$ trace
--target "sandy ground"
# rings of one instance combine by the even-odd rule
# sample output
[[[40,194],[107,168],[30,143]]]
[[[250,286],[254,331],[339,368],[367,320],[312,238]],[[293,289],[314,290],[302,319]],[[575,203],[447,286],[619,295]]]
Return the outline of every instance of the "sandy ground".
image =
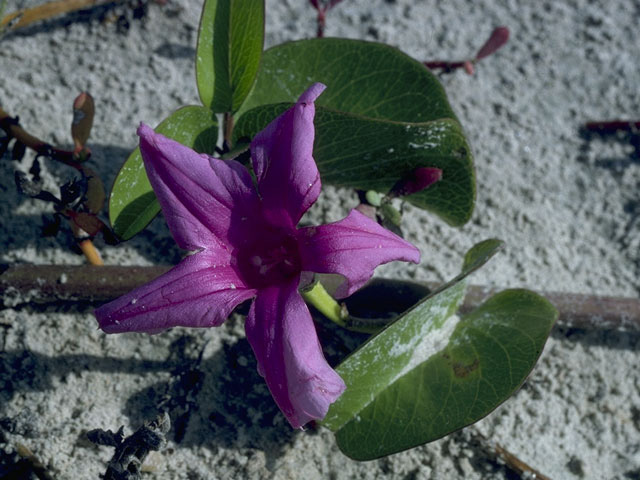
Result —
[[[459,72],[441,77],[475,153],[479,195],[474,217],[464,228],[454,229],[422,211],[407,206],[405,233],[423,251],[423,263],[417,267],[387,266],[379,274],[422,280],[443,280],[456,274],[466,249],[483,238],[500,237],[508,243],[507,251],[474,276],[474,283],[503,286],[637,297],[640,291],[640,161],[627,136],[603,138],[583,134],[579,128],[587,120],[639,117],[640,104],[637,18],[640,5],[633,0],[540,2],[490,1],[345,0],[328,17],[327,35],[385,41],[420,59],[462,59],[475,52],[496,25],[509,25],[513,36],[505,48],[479,65],[475,77]],[[6,462],[18,441],[31,448],[57,479],[98,478],[112,450],[88,444],[83,435],[88,429],[125,427],[128,432],[155,416],[159,405],[171,408],[174,424],[167,449],[156,458],[161,478],[192,479],[229,478],[306,478],[499,479],[514,478],[504,467],[490,460],[465,431],[417,449],[368,463],[353,462],[339,452],[329,431],[291,431],[255,370],[255,361],[243,334],[242,318],[233,318],[220,328],[201,331],[175,329],[157,336],[133,334],[108,337],[98,330],[89,308],[67,305],[56,307],[21,306],[0,311],[0,450]],[[135,129],[140,120],[154,125],[179,106],[197,102],[192,61],[197,34],[200,2],[172,0],[165,6],[152,5],[145,20],[130,19],[127,32],[111,21],[122,9],[70,16],[36,25],[0,40],[0,104],[32,132],[57,145],[70,146],[68,131],[72,100],[80,91],[89,90],[96,99],[97,113],[90,144],[93,164],[109,186],[135,142]],[[475,427],[553,479],[640,479],[640,335],[630,332],[569,330],[555,328],[539,364],[522,390]],[[12,172],[29,169],[30,157],[18,163],[5,156],[0,163],[0,262],[82,264],[84,259],[68,249],[68,237],[40,238],[41,216],[49,207],[16,194]],[[140,265],[175,263],[181,258],[161,218],[134,240],[114,248],[97,242],[106,263]],[[266,30],[268,46],[315,34],[314,13],[303,0],[268,1]],[[356,204],[351,193],[327,188],[309,218],[320,223],[340,219]],[[42,173],[50,189],[71,176],[69,169],[46,162]],[[8,11],[41,1],[8,0]]]

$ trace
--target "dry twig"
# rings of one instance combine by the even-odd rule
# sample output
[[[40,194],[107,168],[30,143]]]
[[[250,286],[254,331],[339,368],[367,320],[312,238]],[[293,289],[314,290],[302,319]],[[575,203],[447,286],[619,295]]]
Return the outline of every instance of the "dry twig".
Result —
[[[0,265],[0,292],[4,305],[9,306],[30,302],[45,303],[64,301],[104,302],[118,297],[166,272],[170,266],[104,266],[99,268],[87,266],[26,265]],[[633,298],[591,295],[559,292],[539,292],[559,309],[560,316],[558,324],[565,327],[588,329],[613,329],[635,331],[640,331],[640,300]],[[461,311],[466,312],[477,307],[498,290],[479,286],[470,286]],[[438,285],[426,284],[427,288],[434,290]]]
[[[551,480],[551,479],[526,463],[496,442],[491,440],[481,433],[475,428],[471,427],[469,431],[471,438],[481,445],[486,454],[492,459],[504,465],[507,469],[516,474],[522,479],[541,480]]]
[[[21,460],[25,465],[27,471],[20,471],[21,466],[18,466],[17,474],[27,474],[32,473],[40,480],[53,480],[53,476],[51,476],[43,464],[27,446],[21,443],[16,443],[16,451]]]
[[[159,451],[166,443],[165,435],[169,432],[171,425],[169,415],[165,412],[152,421],[141,426],[138,430],[128,437],[124,437],[124,426],[114,433],[110,430],[95,429],[87,432],[87,437],[93,444],[115,447],[115,453],[109,462],[106,472],[102,478],[106,480],[137,480],[141,479],[142,464],[151,451]]]
[[[55,16],[93,7],[105,3],[113,3],[114,0],[60,0],[50,2],[30,8],[21,9],[7,15],[0,20],[0,30],[4,29],[13,30],[25,27],[33,23],[51,18]]]
[[[75,147],[73,151],[59,149],[27,132],[19,123],[18,117],[12,117],[0,107],[0,128],[8,134],[4,141],[5,148],[10,140],[15,139],[14,153],[17,145],[21,146],[20,155],[24,154],[24,149],[28,147],[36,152],[37,156],[43,156],[65,164],[79,171],[87,181],[86,194],[86,199],[82,202],[80,210],[60,207],[68,220],[79,247],[91,265],[104,265],[99,254],[92,242],[91,238],[99,232],[107,230],[106,226],[97,216],[104,204],[105,194],[103,184],[96,172],[86,166],[83,162],[89,158],[91,154],[89,149],[84,144],[88,138],[93,123],[94,109],[94,103],[92,97],[86,92],[80,94],[74,102],[74,118],[72,122],[71,129]],[[59,203],[56,197],[48,192],[41,191],[37,184],[28,180],[24,174],[18,173],[16,179],[20,193],[26,193],[35,198],[46,199]],[[31,193],[24,191],[34,189]]]

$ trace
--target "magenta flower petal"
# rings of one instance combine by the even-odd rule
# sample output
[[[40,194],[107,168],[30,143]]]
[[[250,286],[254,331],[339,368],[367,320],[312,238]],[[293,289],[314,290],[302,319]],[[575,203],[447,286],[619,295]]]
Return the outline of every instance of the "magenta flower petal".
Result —
[[[258,361],[258,366],[275,400],[292,426],[298,428],[311,420],[324,418],[330,405],[345,391],[345,384],[324,358],[309,311],[298,291],[300,280],[310,281],[310,272],[338,273],[347,279],[336,294],[343,296],[351,294],[371,277],[376,266],[393,260],[420,261],[417,249],[355,210],[344,220],[328,225],[297,230],[296,225],[304,213],[318,197],[321,185],[313,156],[315,101],[325,88],[323,84],[314,84],[301,95],[298,102],[257,134],[251,145],[251,154],[258,187],[256,192],[249,171],[238,162],[218,160],[195,152],[141,125],[139,129],[141,151],[147,173],[171,231],[180,247],[197,251],[164,275],[124,296],[97,309],[95,313],[101,328],[108,333],[132,331],[155,332],[174,326],[207,327],[220,325],[240,302],[256,296],[246,321],[246,334]]]
[[[174,326],[199,327],[210,327],[220,325],[238,304],[256,295],[256,290],[247,287],[231,265],[231,256],[223,250],[215,254],[205,251],[185,257],[176,267],[149,283],[95,310],[95,314],[101,328],[108,333],[117,333],[133,331],[154,333]]]
[[[346,387],[342,379],[328,364],[323,355],[309,310],[297,290],[298,281],[295,279],[287,284],[280,286],[273,286],[260,290],[251,308],[245,324],[247,337],[257,358],[259,372],[264,377],[274,399],[292,426],[297,429],[312,420],[324,418],[330,405],[339,397]]]
[[[345,219],[331,224],[303,228],[298,231],[300,258],[303,270],[321,273],[334,273],[342,275],[346,280],[336,291],[337,298],[343,298],[352,294],[369,280],[377,266],[395,260],[407,261],[416,263],[420,262],[420,252],[416,247],[386,229],[355,209]]]
[[[312,155],[315,131],[313,122],[315,113],[314,101],[326,87],[318,82],[304,92],[296,104],[269,124],[264,130],[257,134],[251,144],[251,153],[254,169],[258,182],[258,189],[263,200],[265,211],[271,222],[291,229],[295,227],[303,214],[316,200],[322,188],[317,168]]]
[[[141,124],[137,132],[140,137],[140,149],[148,177],[160,204],[168,225],[178,245],[182,248],[190,250],[233,244],[241,241],[248,236],[247,228],[251,228],[252,222],[246,222],[248,217],[254,216],[259,209],[259,201],[249,173],[242,165],[235,161],[225,161],[199,154],[175,141],[156,133],[148,126]]]

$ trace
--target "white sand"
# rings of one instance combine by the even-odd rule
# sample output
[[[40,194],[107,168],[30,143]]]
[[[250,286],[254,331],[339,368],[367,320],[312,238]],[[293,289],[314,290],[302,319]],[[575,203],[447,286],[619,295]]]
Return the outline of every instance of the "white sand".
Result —
[[[407,206],[406,234],[423,252],[423,263],[416,267],[386,266],[380,274],[439,281],[456,274],[466,249],[483,238],[498,237],[508,242],[507,251],[476,274],[473,283],[635,297],[640,291],[640,162],[628,142],[583,138],[578,129],[587,120],[640,117],[638,26],[639,5],[634,0],[545,2],[483,1],[346,0],[328,15],[327,35],[377,40],[395,45],[418,59],[461,59],[475,52],[496,25],[510,26],[511,42],[496,55],[481,62],[474,77],[458,72],[441,78],[475,152],[479,196],[473,220],[458,230],[423,212]],[[153,416],[162,399],[191,412],[190,420],[162,456],[164,478],[197,479],[224,478],[407,478],[510,478],[505,469],[488,460],[479,447],[467,444],[464,432],[411,451],[369,463],[356,463],[340,454],[329,431],[292,432],[273,403],[259,376],[239,318],[210,331],[176,330],[155,336],[137,335],[104,336],[89,311],[64,308],[0,310],[0,416],[12,419],[0,423],[0,447],[9,452],[17,441],[30,447],[58,479],[97,478],[112,450],[90,446],[81,436],[87,429],[126,426],[129,431]],[[136,140],[135,129],[140,120],[154,125],[182,104],[197,103],[192,61],[197,33],[200,1],[174,0],[164,7],[152,5],[146,22],[132,21],[128,34],[117,33],[115,24],[75,16],[38,25],[0,40],[0,104],[32,132],[57,145],[70,146],[69,127],[73,97],[86,89],[96,98],[97,114],[90,143],[94,165],[109,186]],[[640,338],[636,333],[555,331],[526,386],[477,427],[552,479],[640,478]],[[40,215],[49,208],[16,194],[12,171],[29,169],[30,158],[16,164],[6,157],[0,163],[0,262],[79,264],[84,260],[67,249],[67,237],[39,238]],[[132,241],[118,247],[98,246],[108,264],[174,263],[181,257],[161,219]],[[267,1],[267,45],[315,35],[314,13],[304,0]],[[354,205],[352,196],[328,187],[311,215],[319,222],[338,220]],[[42,173],[50,188],[72,176],[68,169],[46,162]],[[203,375],[186,393],[177,379],[191,367]],[[42,1],[8,0],[8,10]],[[204,348],[203,363],[195,361]]]

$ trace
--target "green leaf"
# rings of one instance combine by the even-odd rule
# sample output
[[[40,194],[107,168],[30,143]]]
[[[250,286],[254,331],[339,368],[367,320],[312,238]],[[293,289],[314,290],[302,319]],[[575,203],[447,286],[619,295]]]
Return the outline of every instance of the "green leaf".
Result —
[[[330,408],[322,424],[335,432],[349,424],[363,412],[371,404],[402,375],[404,370],[411,367],[415,361],[414,352],[425,338],[433,336],[456,311],[464,298],[465,282],[460,282],[449,289],[422,301],[380,333],[370,339],[338,366],[336,370],[346,383],[347,389]]]
[[[504,247],[504,242],[498,239],[488,239],[476,244],[466,253],[461,273],[449,281],[434,290],[423,284],[415,282],[396,279],[380,278],[374,278],[363,287],[344,301],[350,314],[350,326],[367,326],[372,327],[367,331],[375,331],[375,326],[380,330],[392,321],[396,320],[397,316],[427,298],[450,288],[461,281],[482,266]]]
[[[504,247],[504,241],[497,239],[487,239],[473,246],[465,255],[461,273],[448,282],[440,286],[435,293],[445,290],[474,272],[486,263]]]
[[[452,225],[462,225],[471,217],[475,200],[475,176],[471,151],[440,82],[424,65],[396,49],[384,44],[345,39],[322,38],[287,43],[265,50],[254,88],[239,113],[235,137],[252,137],[286,107],[271,104],[296,101],[300,94],[314,82],[322,82],[328,87],[315,103],[319,106],[316,121],[317,134],[314,153],[324,183],[366,190],[387,191],[400,179],[417,167],[438,167],[444,170],[442,180],[428,189],[406,198],[416,206],[432,211]]]
[[[318,99],[316,104],[338,111],[353,113],[367,118],[420,123],[443,119],[456,119],[440,82],[424,65],[393,47],[379,43],[337,38],[321,38],[286,43],[270,48],[264,52],[261,66],[253,89],[242,108],[241,112],[266,104],[295,102],[303,91],[315,82],[323,82],[328,88]]]
[[[109,216],[112,227],[117,236],[124,240],[129,239],[142,230],[159,212],[160,208],[146,174],[140,153],[137,147],[128,158],[117,175],[112,188],[109,203]],[[218,124],[215,116],[208,108],[197,106],[187,106],[176,111],[156,127],[155,131],[175,140],[201,153],[213,154],[217,140],[218,130]]]
[[[358,460],[370,460],[432,441],[478,420],[489,413],[510,396],[523,382],[537,361],[557,315],[553,306],[537,294],[524,290],[510,290],[497,294],[476,310],[461,317],[455,314],[463,300],[467,276],[485,263],[503,247],[503,241],[490,239],[476,244],[466,255],[461,273],[434,292],[430,292],[423,286],[407,282],[378,280],[346,300],[350,311],[368,311],[375,316],[383,305],[395,310],[412,307],[378,334],[371,338],[342,362],[336,369],[347,385],[346,391],[330,408],[322,424],[335,432],[339,446],[346,455]],[[390,298],[402,291],[403,298]],[[426,297],[416,302],[421,295]]]
[[[455,120],[448,118],[421,123],[410,123],[375,119],[333,110],[325,107],[317,107],[315,121],[316,134],[314,154],[323,183],[334,185],[381,192],[389,191],[397,181],[419,167],[437,167],[443,170],[442,180],[431,187],[405,198],[411,203],[435,213],[452,225],[462,225],[471,217],[475,200],[475,175],[471,153],[459,123]],[[252,137],[289,106],[288,103],[258,107],[247,112],[239,119],[234,131],[234,138]]]
[[[264,1],[256,0],[205,0],[200,22],[196,58],[196,79],[200,98],[203,104],[218,113],[231,112],[238,110],[249,93],[256,77],[262,53],[264,38]]]
[[[553,306],[537,294],[524,290],[507,290],[496,295],[476,310],[459,319],[455,316],[442,321],[443,315],[437,315],[438,309],[434,307],[423,320],[427,326],[437,323],[441,331],[426,339],[414,355],[418,355],[425,361],[398,377],[384,389],[377,388],[370,396],[370,401],[345,423],[345,415],[338,416],[331,408],[328,426],[336,431],[337,445],[347,455],[357,460],[370,460],[394,453],[432,441],[477,421],[488,414],[515,392],[527,377],[541,353],[557,314]],[[372,354],[372,370],[357,379],[349,378],[346,394],[351,387],[365,396],[370,378],[375,378],[375,369],[381,361]],[[379,351],[378,356],[389,361],[396,360],[388,351]],[[393,352],[400,349],[392,343]]]
[[[497,239],[487,239],[473,246],[465,255],[462,270],[462,275],[467,275],[475,271],[482,266],[492,257],[504,247],[504,241]]]

